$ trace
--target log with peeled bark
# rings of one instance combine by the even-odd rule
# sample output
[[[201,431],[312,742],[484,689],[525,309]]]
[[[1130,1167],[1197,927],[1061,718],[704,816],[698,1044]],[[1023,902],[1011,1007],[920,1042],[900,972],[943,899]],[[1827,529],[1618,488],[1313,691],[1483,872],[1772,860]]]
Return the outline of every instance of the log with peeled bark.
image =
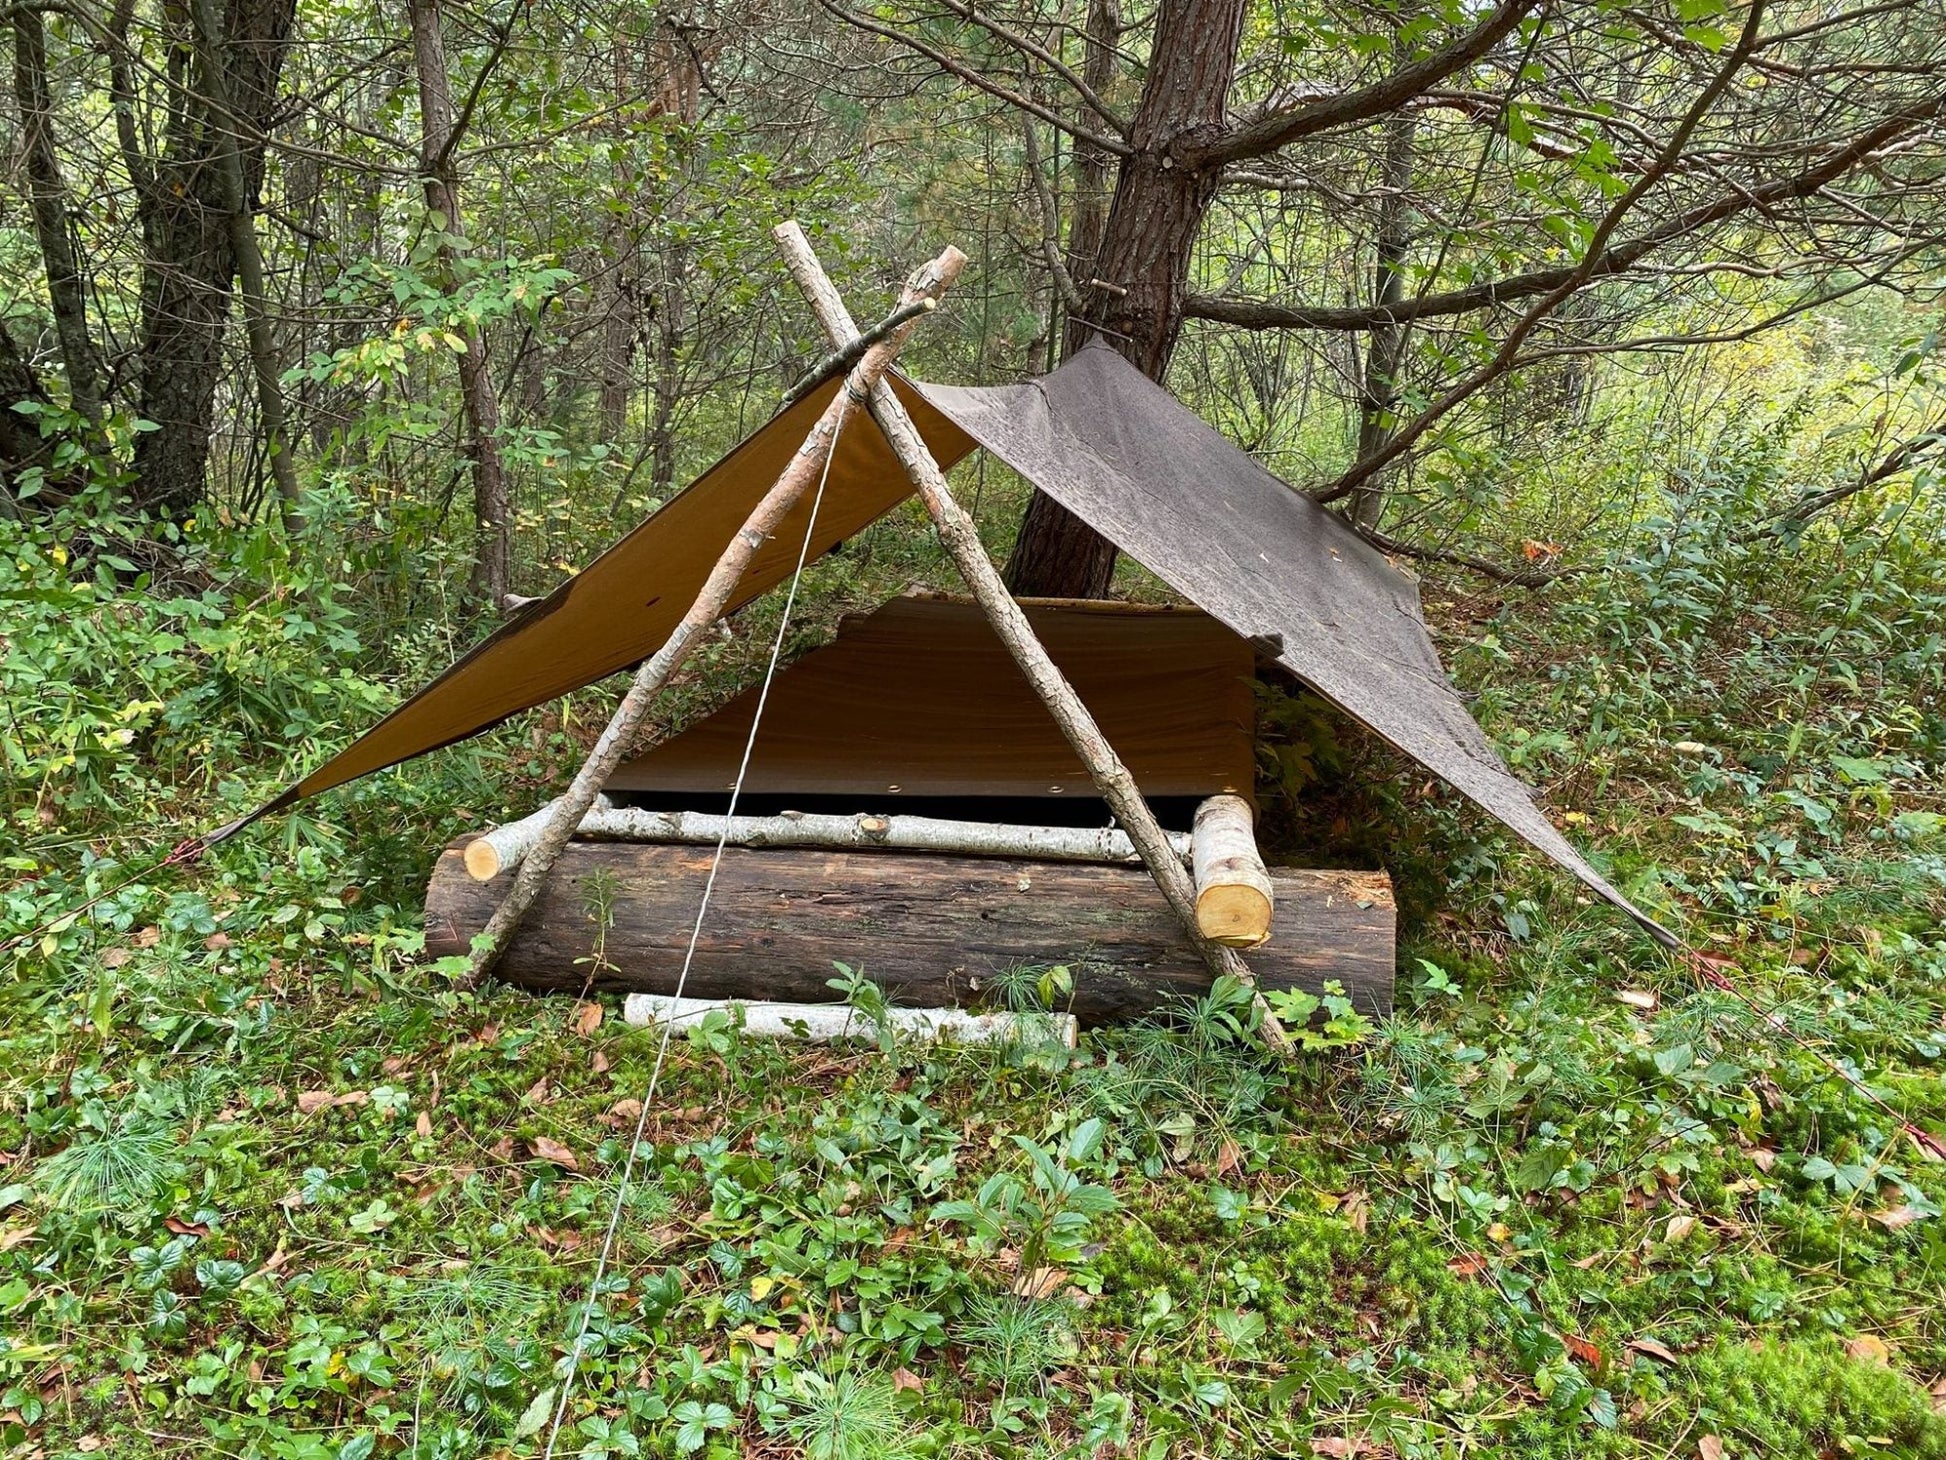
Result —
[[[734,846],[926,851],[1064,861],[1139,864],[1139,856],[1126,834],[1116,829],[995,823],[908,815],[836,815],[787,811],[777,815],[727,817],[712,813],[613,807],[603,796],[583,818],[576,833],[581,839],[654,842],[714,846],[721,839]],[[464,863],[474,880],[485,881],[517,866],[538,839],[555,805],[551,803],[525,818],[494,829],[465,844]],[[1189,856],[1190,838],[1169,833],[1170,845],[1181,857]]]
[[[932,1007],[982,1003],[1009,971],[1062,963],[1073,971],[1071,1011],[1090,1026],[1141,1016],[1208,989],[1211,974],[1149,875],[1142,868],[888,851],[865,852],[727,848],[684,993],[692,997],[828,1002],[837,961],[859,969],[902,1005]],[[578,841],[569,844],[538,903],[509,940],[497,973],[509,982],[539,990],[578,990],[585,986],[633,992],[673,993],[714,848]],[[1380,873],[1278,868],[1274,938],[1252,960],[1260,989],[1319,991],[1326,980],[1340,981],[1362,1010],[1383,1014],[1392,1000],[1394,913],[1390,882]],[[434,869],[427,895],[427,954],[463,954],[511,879],[507,873],[484,885],[467,874],[457,842]],[[583,888],[594,877],[607,888],[612,924],[599,930]]]
[[[1198,807],[1192,834],[1192,860],[1198,925],[1204,936],[1231,948],[1256,948],[1270,937],[1274,908],[1274,887],[1254,840],[1252,807],[1242,797],[1226,794],[1209,798]]]
[[[625,999],[624,1018],[631,1025],[656,1027],[666,1022],[682,1029],[700,1023],[710,1012],[721,1011],[738,1020],[743,1033],[760,1037],[801,1039],[813,1042],[869,1041],[877,1036],[876,1024],[857,1009],[845,1003],[784,1003],[750,1000],[703,1000],[633,992]],[[885,1023],[900,1042],[975,1044],[1057,1042],[1070,1049],[1077,1047],[1077,1022],[1072,1015],[996,1012],[977,1013],[955,1008],[894,1008],[885,1011]]]

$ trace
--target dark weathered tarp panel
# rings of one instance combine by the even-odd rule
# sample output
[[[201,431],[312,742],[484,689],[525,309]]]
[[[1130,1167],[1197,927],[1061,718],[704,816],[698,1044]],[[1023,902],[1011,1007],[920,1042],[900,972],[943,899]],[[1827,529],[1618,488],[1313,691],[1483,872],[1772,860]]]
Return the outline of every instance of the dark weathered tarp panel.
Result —
[[[1435,773],[1669,945],[1679,941],[1620,894],[1583,859],[1534,804],[1533,793],[1504,766],[1454,690],[1426,633],[1415,584],[1329,512],[1290,488],[1111,350],[1100,346],[1083,350],[1050,375],[1018,387],[970,389],[924,385],[926,397],[985,447],[1191,600],[1244,636],[1277,645],[1281,662],[1306,683]]]
[[[856,796],[856,809],[896,810],[898,801],[924,797],[1093,797],[1088,772],[977,605],[962,599],[900,597],[869,614],[845,620],[835,640],[786,666],[773,681],[744,785],[746,793]],[[1200,610],[1030,602],[1027,615],[1048,652],[1070,680],[1147,796],[1201,798],[1224,791],[1254,797],[1254,653],[1249,643]],[[614,791],[695,793],[728,791],[740,764],[760,691],[753,687],[710,716],[619,767],[607,784]]]

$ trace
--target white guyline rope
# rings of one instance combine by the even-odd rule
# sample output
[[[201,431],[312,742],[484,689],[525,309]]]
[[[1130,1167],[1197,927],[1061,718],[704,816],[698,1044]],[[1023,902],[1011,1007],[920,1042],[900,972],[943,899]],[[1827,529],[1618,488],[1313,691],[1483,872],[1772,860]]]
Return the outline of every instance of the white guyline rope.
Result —
[[[672,997],[681,1000],[733,822],[801,580],[807,561],[828,479],[849,411],[836,422],[811,506],[804,538],[791,579],[738,771],[732,785],[723,830],[716,843],[699,907]],[[617,1236],[639,1150],[676,1021],[666,1021],[663,1028],[594,1273],[584,1302],[543,1453],[543,1460],[553,1460],[559,1433],[571,1400],[594,1307],[599,1300]]]

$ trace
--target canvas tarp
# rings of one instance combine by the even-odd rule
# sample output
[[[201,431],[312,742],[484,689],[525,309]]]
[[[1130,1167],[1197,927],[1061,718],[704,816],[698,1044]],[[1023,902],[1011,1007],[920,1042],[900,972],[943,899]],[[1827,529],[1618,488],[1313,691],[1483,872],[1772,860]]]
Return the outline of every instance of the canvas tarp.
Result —
[[[1222,623],[1272,652],[1297,677],[1450,784],[1668,944],[1677,941],[1594,871],[1533,803],[1533,793],[1501,763],[1448,680],[1423,625],[1415,583],[1333,516],[1275,477],[1107,347],[1083,350],[1050,375],[1020,386],[960,388],[895,380],[895,387],[942,468],[982,445]],[[773,482],[840,385],[834,380],[775,417],[594,563],[515,618],[365,734],[256,814],[260,814],[470,735],[637,662],[659,647],[692,601],[730,536]],[[875,424],[860,415],[840,435],[812,544],[813,557],[869,524],[909,495],[910,486]],[[806,529],[808,498],[783,524],[746,574],[737,601],[746,603],[788,577]]]

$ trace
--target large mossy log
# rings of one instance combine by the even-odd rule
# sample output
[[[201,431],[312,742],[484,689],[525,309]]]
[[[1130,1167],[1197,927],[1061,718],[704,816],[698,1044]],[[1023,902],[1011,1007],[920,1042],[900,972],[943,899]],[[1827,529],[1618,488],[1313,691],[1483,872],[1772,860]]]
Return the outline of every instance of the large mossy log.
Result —
[[[978,1003],[1000,973],[1019,967],[1065,964],[1073,971],[1072,1011],[1089,1026],[1135,1017],[1207,988],[1210,974],[1155,885],[1141,869],[950,855],[727,848],[684,993],[689,997],[824,1001],[837,960],[859,969],[904,1005],[935,1006]],[[536,990],[597,988],[672,994],[707,875],[711,847],[574,841],[507,949],[498,976]],[[1252,956],[1261,988],[1317,990],[1336,979],[1367,1013],[1391,1008],[1395,912],[1389,880],[1382,873],[1274,868],[1276,917],[1272,940]],[[482,884],[468,875],[458,843],[438,860],[426,896],[427,952],[433,956],[462,954],[502,898],[509,873]],[[596,966],[597,929],[588,883],[604,873],[612,919]]]

